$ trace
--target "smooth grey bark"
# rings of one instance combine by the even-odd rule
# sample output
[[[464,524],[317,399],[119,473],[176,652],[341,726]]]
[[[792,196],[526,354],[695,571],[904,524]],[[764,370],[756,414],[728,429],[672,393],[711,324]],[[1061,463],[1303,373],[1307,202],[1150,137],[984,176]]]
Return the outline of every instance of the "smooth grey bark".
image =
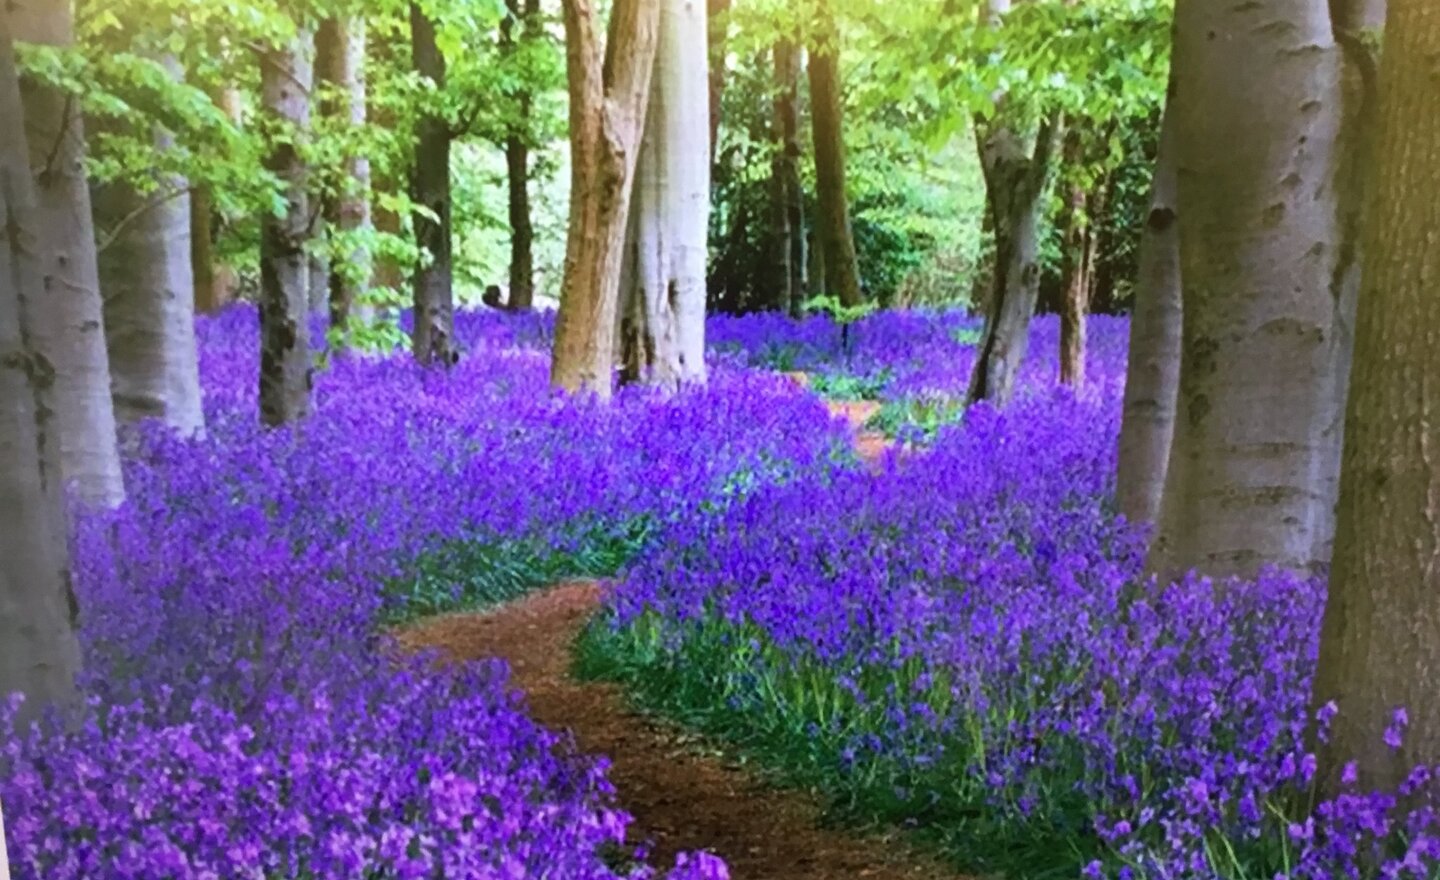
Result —
[[[105,238],[98,255],[106,341],[111,370],[111,389],[116,417],[126,423],[154,417],[187,437],[204,432],[204,419],[194,324],[195,279],[193,274],[189,185],[182,177],[165,176],[151,182],[145,193],[127,180],[92,187],[94,217]],[[154,136],[157,153],[174,149],[174,137],[159,129]],[[178,79],[182,72],[171,58],[166,65]]]
[[[706,102],[709,86],[706,11],[696,0],[661,0],[658,40],[648,108],[630,209],[626,260],[622,272],[621,296],[625,303],[622,321],[623,380],[672,389],[706,380],[704,341],[710,195],[710,156]]]
[[[1149,566],[1164,576],[1195,568],[1213,575],[1250,575],[1266,564],[1307,571],[1327,563],[1334,510],[1333,466],[1349,341],[1345,327],[1358,255],[1342,194],[1347,113],[1342,82],[1346,64],[1326,5],[1302,0],[1266,0],[1240,6],[1181,0],[1176,11],[1174,62],[1179,84],[1174,105],[1184,323],[1176,423],[1159,522]]]
[[[0,227],[5,233],[0,242],[0,510],[4,510],[5,526],[0,532],[0,696],[21,692],[28,698],[22,718],[32,718],[43,706],[69,703],[79,697],[74,684],[82,661],[75,630],[77,610],[71,586],[57,430],[58,417],[52,406],[54,367],[35,343],[35,317],[45,296],[45,219],[33,189],[22,120],[23,113],[11,37],[12,13],[0,4],[0,116],[8,123],[0,126]],[[0,874],[4,874],[3,832],[0,828]]]
[[[289,129],[292,135],[274,143],[265,166],[285,183],[285,209],[281,215],[264,214],[261,225],[261,284],[259,310],[261,329],[260,412],[263,423],[276,426],[300,420],[310,413],[312,368],[308,326],[310,261],[306,248],[311,236],[310,202],[306,190],[306,169],[294,143],[310,126],[313,77],[313,39],[302,31],[290,45],[271,47],[261,55],[262,108],[273,124]]]
[[[367,86],[365,74],[367,35],[365,19],[356,17],[326,19],[317,36],[317,76],[332,88],[332,104],[325,108],[328,115],[343,119],[353,127],[364,127],[367,122]],[[356,153],[345,158],[348,181],[345,190],[327,197],[324,212],[327,227],[337,235],[352,237],[372,227],[370,195],[371,185],[370,159]],[[373,261],[368,250],[358,246],[348,252],[345,267],[331,267],[326,293],[330,326],[343,328],[347,323],[359,297],[370,287]]]
[[[85,137],[79,104],[56,89],[26,79],[21,84],[26,138],[37,199],[44,295],[36,305],[32,341],[54,370],[53,397],[64,479],[84,502],[106,507],[119,505],[125,495],[116,435],[116,423],[110,388],[110,365],[105,343],[91,200],[84,170]],[[12,0],[9,8],[15,40],[64,47],[74,40],[69,4],[29,0]]]
[[[414,318],[413,349],[416,358],[423,364],[450,367],[457,357],[453,335],[453,300],[452,201],[450,171],[451,134],[447,120],[426,112],[417,123],[411,178],[411,199],[428,209],[434,218],[416,214],[413,219],[417,244],[429,255],[429,261],[418,268],[413,277]],[[438,92],[445,88],[446,62],[436,43],[435,25],[417,2],[410,3],[410,22],[414,70],[422,77],[431,81]]]
[[[1392,791],[1418,766],[1433,766],[1440,758],[1440,605],[1440,467],[1436,449],[1440,442],[1440,304],[1436,286],[1440,265],[1434,234],[1440,226],[1440,116],[1434,112],[1436,61],[1440,56],[1440,8],[1427,0],[1391,0],[1378,86],[1378,126],[1364,231],[1365,272],[1357,322],[1353,388],[1348,403],[1336,541],[1314,690],[1317,707],[1334,700],[1339,709],[1326,740],[1319,743],[1320,785],[1325,794],[1339,791],[1343,765],[1357,762],[1359,791]],[[1409,719],[1399,748],[1386,745],[1383,734],[1402,707]]]
[[[1116,496],[1118,510],[1132,523],[1153,525],[1159,514],[1174,429],[1181,354],[1182,308],[1175,159],[1175,114],[1167,109],[1163,120],[1147,215],[1141,236],[1134,308],[1130,323],[1129,352],[1119,449]]]
[[[977,124],[977,137],[995,240],[994,274],[985,327],[970,382],[968,401],[987,400],[1000,407],[1008,403],[1014,392],[1016,380],[1028,347],[1029,328],[1038,300],[1040,275],[1039,258],[1039,223],[1043,214],[1045,193],[1059,127],[1058,119],[1045,119],[1031,144],[1007,123],[1001,115],[990,125]]]

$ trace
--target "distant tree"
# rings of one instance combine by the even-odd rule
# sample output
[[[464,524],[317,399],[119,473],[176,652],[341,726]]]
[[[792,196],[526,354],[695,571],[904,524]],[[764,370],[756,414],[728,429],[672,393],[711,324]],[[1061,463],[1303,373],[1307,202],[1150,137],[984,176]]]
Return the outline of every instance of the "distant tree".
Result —
[[[704,352],[711,156],[708,134],[707,22],[702,10],[689,0],[661,0],[657,55],[628,221],[629,231],[621,278],[622,379],[673,389],[684,383],[701,383],[707,378]]]
[[[782,38],[775,43],[772,51],[774,68],[773,129],[773,151],[770,182],[771,229],[768,250],[769,267],[764,286],[770,288],[770,302],[777,309],[797,315],[806,296],[806,274],[807,262],[803,186],[800,172],[799,107],[800,49],[793,40]]]
[[[0,536],[0,696],[19,692],[27,695],[26,718],[47,704],[71,702],[76,698],[75,678],[80,668],[80,652],[75,633],[76,606],[71,587],[61,482],[56,452],[58,421],[53,405],[59,389],[50,384],[51,365],[45,352],[33,346],[35,318],[47,293],[45,234],[52,229],[33,189],[23,125],[24,118],[12,43],[14,9],[0,4],[0,115],[7,123],[0,126],[0,224],[9,232],[0,242],[0,509],[6,512]],[[6,873],[3,827],[0,827],[0,878]],[[50,189],[43,197],[69,197],[64,189]]]
[[[570,99],[571,201],[564,274],[551,369],[552,385],[570,391],[589,391],[607,400],[613,392],[614,343],[622,262],[629,212],[656,51],[660,8],[659,0],[617,0],[612,8],[609,32],[602,57],[597,11],[593,0],[563,0]]]
[[[34,175],[45,289],[51,293],[37,303],[31,330],[36,347],[54,372],[52,401],[64,477],[84,501],[104,506],[118,505],[124,497],[100,291],[92,208],[85,172],[85,135],[79,102],[56,85],[27,76],[21,84],[30,166]],[[35,0],[12,0],[9,6],[14,39],[49,47],[70,47],[74,37],[69,4]],[[18,113],[6,120],[22,119]]]
[[[261,285],[260,294],[261,352],[259,405],[262,422],[273,427],[302,419],[309,414],[312,376],[311,346],[308,332],[310,263],[307,248],[311,239],[311,214],[306,167],[299,147],[311,123],[313,79],[313,37],[303,29],[286,42],[272,45],[261,52],[261,105],[271,125],[284,134],[273,139],[265,167],[285,185],[283,210],[263,214],[261,226]]]
[[[450,366],[455,358],[453,322],[454,301],[453,284],[452,205],[450,166],[452,132],[450,123],[438,108],[432,107],[422,114],[415,132],[414,158],[411,168],[411,200],[425,212],[417,212],[413,219],[416,241],[426,255],[414,276],[414,316],[413,351],[422,364]],[[436,25],[425,8],[417,1],[409,5],[413,60],[416,73],[430,82],[433,96],[443,92],[446,81],[446,60],[436,42]]]
[[[337,17],[326,18],[317,32],[317,80],[328,87],[325,114],[358,130],[367,124],[367,87],[365,75],[367,32],[364,17]],[[323,215],[332,235],[343,242],[365,239],[373,228],[370,203],[371,173],[369,158],[357,149],[349,149],[343,159],[345,174],[324,195]],[[372,256],[364,246],[358,243],[329,271],[327,292],[329,321],[331,328],[345,328],[357,301],[370,287]]]
[[[1440,254],[1434,232],[1440,225],[1440,116],[1434,112],[1436,61],[1440,56],[1440,8],[1427,0],[1390,0],[1378,94],[1378,130],[1364,231],[1366,266],[1359,306],[1340,489],[1337,533],[1315,685],[1315,703],[1335,702],[1340,710],[1320,748],[1322,786],[1334,793],[1346,762],[1357,761],[1360,785],[1392,790],[1418,766],[1433,767],[1440,759],[1440,704],[1434,698],[1440,683],[1440,464],[1435,448],[1440,439]],[[1400,744],[1386,743],[1387,727],[1403,732]],[[1406,712],[1406,723],[1397,723],[1397,709]]]
[[[843,102],[839,64],[840,34],[828,0],[816,0],[816,19],[809,51],[808,73],[815,158],[817,207],[814,222],[818,248],[824,268],[824,293],[836,297],[843,305],[856,306],[864,299],[857,258],[847,192]]]
[[[534,268],[534,226],[531,214],[530,193],[530,145],[534,95],[527,82],[521,86],[516,98],[515,119],[510,124],[505,143],[508,189],[508,209],[511,233],[508,307],[513,310],[532,309],[535,289]],[[532,45],[544,37],[540,0],[514,0],[507,0],[508,14],[501,25],[502,47],[511,54],[516,53],[518,44],[522,42]],[[515,34],[517,27],[522,31],[518,39]]]

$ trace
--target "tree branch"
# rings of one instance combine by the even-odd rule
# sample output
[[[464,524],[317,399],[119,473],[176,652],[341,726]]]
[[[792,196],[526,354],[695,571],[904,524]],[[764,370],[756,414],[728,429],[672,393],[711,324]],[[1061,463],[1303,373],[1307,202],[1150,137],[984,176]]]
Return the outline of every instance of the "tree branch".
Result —
[[[188,196],[194,191],[195,187],[187,186],[158,191],[155,195],[120,219],[101,240],[97,241],[96,249],[97,255],[104,252],[117,241],[128,227],[146,214],[169,201],[182,196]]]

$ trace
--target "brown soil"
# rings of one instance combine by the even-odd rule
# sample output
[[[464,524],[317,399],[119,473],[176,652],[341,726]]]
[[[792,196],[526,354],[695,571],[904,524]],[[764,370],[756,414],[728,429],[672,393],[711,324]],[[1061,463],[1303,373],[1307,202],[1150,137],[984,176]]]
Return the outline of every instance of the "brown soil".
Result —
[[[655,865],[669,867],[678,851],[711,850],[728,861],[734,880],[840,880],[850,878],[937,880],[959,876],[936,862],[912,852],[893,832],[883,836],[821,827],[821,811],[815,799],[803,793],[776,789],[675,727],[634,713],[616,686],[575,680],[570,674],[570,645],[599,602],[599,588],[592,582],[563,584],[488,614],[449,615],[420,622],[398,634],[402,645],[412,649],[437,648],[458,661],[498,655],[510,662],[515,686],[527,693],[529,710],[536,720],[553,729],[570,729],[582,751],[609,756],[613,762],[609,772],[623,807],[636,818],[632,839],[655,842]]]

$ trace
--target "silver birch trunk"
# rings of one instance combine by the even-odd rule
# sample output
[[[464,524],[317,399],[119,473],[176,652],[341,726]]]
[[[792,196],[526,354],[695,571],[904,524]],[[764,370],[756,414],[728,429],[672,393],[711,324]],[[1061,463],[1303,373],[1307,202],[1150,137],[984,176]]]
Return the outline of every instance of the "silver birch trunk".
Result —
[[[43,706],[75,700],[75,678],[80,668],[80,652],[75,633],[76,606],[71,588],[60,469],[56,449],[57,415],[53,409],[52,365],[44,352],[35,347],[34,320],[41,302],[46,298],[43,237],[48,231],[33,191],[23,127],[23,114],[11,40],[12,13],[0,6],[0,117],[8,121],[0,129],[0,224],[8,233],[0,242],[0,510],[4,510],[5,526],[0,531],[0,696],[20,692],[28,696],[24,716],[31,717]],[[0,877],[7,862],[0,848]]]
[[[84,168],[85,138],[78,103],[57,90],[29,80],[21,85],[30,166],[35,182],[44,295],[37,304],[32,331],[33,343],[54,371],[52,400],[56,415],[63,477],[82,501],[100,506],[117,506],[125,498],[110,385],[110,366],[105,342],[91,201]],[[64,46],[74,41],[69,4],[26,0],[12,0],[10,15],[15,39],[34,43]]]
[[[663,0],[649,106],[632,196],[625,268],[622,273],[625,379],[673,389],[687,383],[704,383],[706,376],[704,354],[707,242],[710,196],[708,29],[706,5],[698,0]]]
[[[1342,83],[1344,62],[1327,5],[1313,0],[1273,0],[1237,5],[1181,0],[1176,9],[1175,68],[1180,79],[1175,102],[1180,243],[1184,323],[1176,424],[1151,568],[1165,575],[1196,568],[1214,576],[1252,574],[1267,563],[1302,571],[1325,563],[1334,510],[1333,452],[1348,334],[1344,331],[1345,289],[1355,254],[1340,197],[1345,112]]]

